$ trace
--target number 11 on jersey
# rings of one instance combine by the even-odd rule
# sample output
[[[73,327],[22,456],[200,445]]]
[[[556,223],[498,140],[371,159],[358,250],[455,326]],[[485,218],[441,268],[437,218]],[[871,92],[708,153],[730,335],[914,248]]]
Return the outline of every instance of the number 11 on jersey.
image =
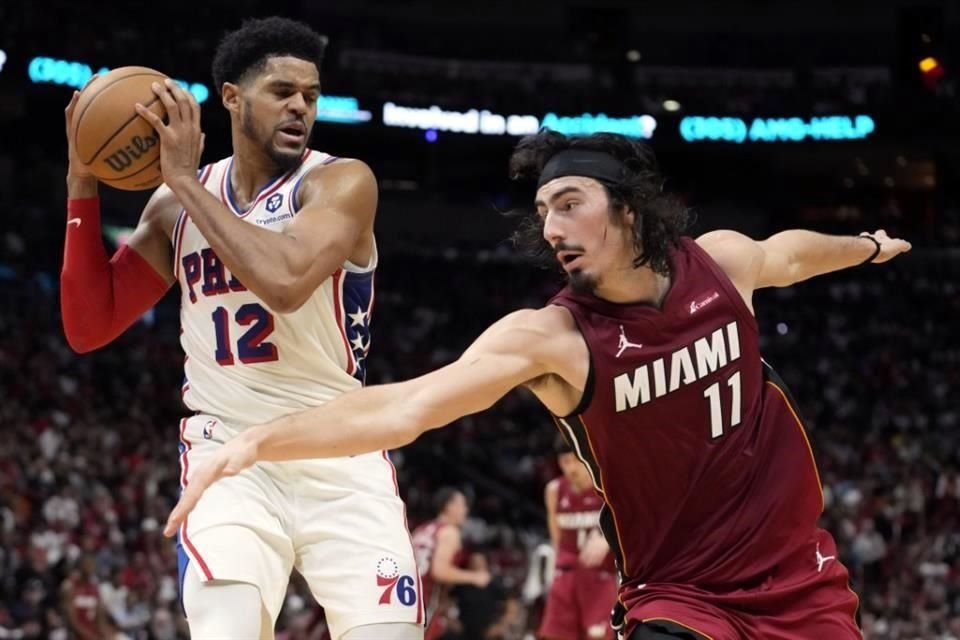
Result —
[[[710,406],[711,434],[712,440],[721,437],[724,433],[724,425],[721,399],[720,382],[716,382],[704,390],[704,397],[708,399]],[[729,427],[733,428],[741,423],[741,396],[740,371],[737,371],[727,379],[726,385],[731,391],[731,411]]]

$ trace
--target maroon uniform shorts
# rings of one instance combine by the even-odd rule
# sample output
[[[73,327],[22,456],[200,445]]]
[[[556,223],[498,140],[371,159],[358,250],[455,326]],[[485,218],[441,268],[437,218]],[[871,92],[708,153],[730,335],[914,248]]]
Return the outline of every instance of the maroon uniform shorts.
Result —
[[[618,584],[615,574],[594,569],[578,568],[570,570],[557,570],[548,597],[539,631],[541,637],[553,640],[612,640],[614,636],[610,623],[610,613],[616,601]]]

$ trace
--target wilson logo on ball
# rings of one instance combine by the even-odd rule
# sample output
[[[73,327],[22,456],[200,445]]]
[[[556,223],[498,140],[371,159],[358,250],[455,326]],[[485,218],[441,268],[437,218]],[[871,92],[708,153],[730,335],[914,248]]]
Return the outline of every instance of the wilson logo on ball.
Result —
[[[71,122],[77,158],[99,179],[112,187],[125,190],[141,190],[155,187],[162,183],[160,156],[161,141],[151,124],[136,111],[135,105],[139,103],[161,118],[167,114],[162,102],[152,89],[153,83],[163,83],[168,76],[148,67],[128,66],[114,69],[90,82],[80,93],[75,104]]]
[[[118,150],[102,160],[113,170],[119,172],[131,166],[135,160],[140,159],[147,151],[158,143],[158,136],[155,134],[151,136],[146,136],[134,135],[126,146]]]

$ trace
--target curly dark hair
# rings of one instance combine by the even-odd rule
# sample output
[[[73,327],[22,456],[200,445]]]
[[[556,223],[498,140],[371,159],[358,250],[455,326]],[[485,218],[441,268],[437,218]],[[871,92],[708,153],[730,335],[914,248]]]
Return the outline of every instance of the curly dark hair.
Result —
[[[636,213],[633,229],[634,242],[638,255],[634,264],[638,267],[646,265],[659,274],[669,275],[669,249],[677,244],[689,221],[689,212],[678,200],[662,191],[663,181],[652,149],[644,143],[618,134],[606,133],[569,137],[550,130],[542,130],[537,134],[525,137],[519,141],[510,159],[510,177],[515,180],[536,182],[547,162],[557,153],[569,149],[605,152],[623,163],[629,173],[624,179],[616,183],[600,180],[608,195],[611,215],[623,217],[630,209]],[[542,264],[556,267],[557,263],[552,249],[543,239],[543,221],[524,208],[523,222],[513,236],[514,244],[526,254]]]
[[[465,494],[458,488],[451,486],[445,486],[438,489],[433,498],[433,504],[434,510],[437,515],[443,513],[447,506],[458,494],[462,495],[466,498]]]
[[[226,34],[219,43],[213,59],[212,71],[215,88],[219,91],[225,82],[240,83],[250,74],[261,71],[271,56],[292,56],[314,63],[319,72],[327,42],[327,37],[319,34],[302,22],[275,16],[265,18],[245,20],[240,28]]]

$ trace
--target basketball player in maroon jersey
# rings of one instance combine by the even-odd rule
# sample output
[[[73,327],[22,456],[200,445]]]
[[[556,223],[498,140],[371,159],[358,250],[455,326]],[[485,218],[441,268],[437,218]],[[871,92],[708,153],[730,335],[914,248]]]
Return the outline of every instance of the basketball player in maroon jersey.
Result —
[[[471,585],[484,589],[492,578],[487,570],[471,570],[466,568],[467,560],[461,541],[461,527],[466,520],[469,510],[465,494],[455,489],[447,487],[438,491],[435,500],[437,509],[435,518],[417,527],[412,534],[415,555],[422,580],[422,596],[426,607],[427,625],[424,640],[439,638],[446,631],[446,619],[439,607],[450,586]]]
[[[95,573],[96,562],[94,557],[88,555],[83,557],[77,568],[64,583],[61,592],[62,605],[73,637],[83,640],[95,640],[105,637],[107,630],[106,616]]]
[[[599,516],[604,501],[594,490],[588,469],[577,457],[572,447],[561,437],[555,446],[562,475],[546,484],[545,495],[548,529],[556,555],[554,575],[539,631],[540,637],[546,640],[585,640],[600,639],[613,640],[613,630],[608,623],[608,617],[617,597],[618,582],[612,553],[599,528]]]
[[[531,226],[541,238],[542,252],[555,258],[569,275],[569,284],[543,308],[515,311],[489,327],[456,362],[412,380],[361,389],[319,407],[248,430],[220,450],[191,483],[167,523],[166,534],[173,534],[208,484],[263,460],[342,456],[404,446],[426,431],[487,408],[513,388],[525,385],[550,410],[605,500],[600,524],[616,556],[622,580],[618,598],[626,610],[624,635],[631,640],[659,638],[797,640],[862,638],[854,617],[858,606],[831,535],[816,526],[824,504],[818,471],[794,401],[773,369],[760,358],[758,328],[753,312],[753,292],[762,287],[787,286],[825,273],[869,263],[883,263],[912,248],[881,230],[858,236],[830,236],[803,230],[784,231],[759,242],[731,230],[714,231],[694,239],[683,236],[687,212],[661,191],[662,181],[652,151],[640,142],[607,133],[572,139],[546,130],[520,141],[511,160],[512,176],[538,181]]]

